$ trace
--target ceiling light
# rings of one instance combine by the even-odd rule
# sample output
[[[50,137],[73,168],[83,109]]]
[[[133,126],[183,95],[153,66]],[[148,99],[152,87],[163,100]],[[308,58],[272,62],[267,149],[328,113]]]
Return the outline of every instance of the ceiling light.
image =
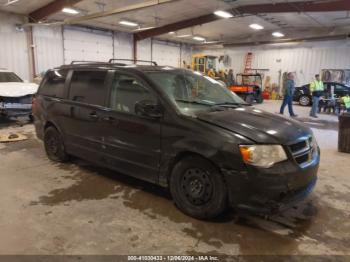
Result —
[[[260,30],[264,29],[264,27],[258,24],[251,24],[250,27],[251,28],[255,30]]]
[[[230,13],[225,11],[219,10],[217,11],[215,11],[214,14],[220,17],[225,18],[230,18],[234,16]]]
[[[20,0],[10,0],[12,1],[8,0],[9,1],[5,4],[4,5],[4,6],[8,6],[13,4],[19,1]]]
[[[147,30],[155,28],[156,27],[145,27],[141,28],[140,26],[140,28],[133,30],[136,31],[140,31]]]
[[[80,12],[77,10],[72,8],[68,8],[66,7],[62,9],[62,12],[70,14],[77,14]]]
[[[285,35],[283,33],[279,32],[274,32],[271,34],[275,37],[284,37]]]
[[[204,44],[211,44],[218,43],[221,41],[205,41]]]
[[[129,21],[124,20],[120,20],[122,21],[119,21],[119,24],[127,26],[134,27],[139,26],[137,23]]]
[[[198,36],[194,36],[193,39],[197,41],[204,41],[207,40],[203,37]]]
[[[179,38],[185,38],[190,36],[192,35],[187,34],[186,35],[182,35],[176,36]]]
[[[172,31],[167,34],[171,34],[171,35],[176,33]]]

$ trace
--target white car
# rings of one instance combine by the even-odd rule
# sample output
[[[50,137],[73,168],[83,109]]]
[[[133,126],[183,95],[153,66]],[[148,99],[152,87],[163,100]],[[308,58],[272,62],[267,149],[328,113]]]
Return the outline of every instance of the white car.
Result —
[[[25,82],[13,72],[2,69],[0,69],[0,116],[10,117],[15,116],[27,115],[31,117],[32,104],[32,100],[33,96],[38,90],[38,85],[33,83],[27,83]]]

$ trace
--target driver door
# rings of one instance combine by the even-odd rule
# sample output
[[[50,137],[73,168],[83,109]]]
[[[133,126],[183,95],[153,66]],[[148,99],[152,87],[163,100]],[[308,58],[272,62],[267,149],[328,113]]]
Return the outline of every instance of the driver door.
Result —
[[[135,75],[116,72],[111,87],[109,99],[109,110],[105,112],[101,119],[101,132],[106,161],[109,166],[121,172],[152,182],[156,181],[158,174],[161,151],[161,127],[160,118],[153,118],[144,116],[139,114],[137,108],[137,103],[141,101],[152,101],[157,104],[157,97],[151,91],[147,84]]]

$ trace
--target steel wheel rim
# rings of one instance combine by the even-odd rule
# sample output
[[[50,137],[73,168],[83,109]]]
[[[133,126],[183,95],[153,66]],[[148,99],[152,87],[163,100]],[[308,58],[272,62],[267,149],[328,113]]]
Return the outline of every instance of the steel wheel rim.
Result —
[[[199,168],[191,168],[186,170],[183,175],[181,181],[181,190],[183,194],[190,203],[194,205],[199,206],[208,203],[211,198],[213,191],[213,184],[209,177],[210,175],[208,172]]]
[[[311,100],[307,97],[303,96],[302,98],[301,96],[300,103],[303,105],[308,105],[310,101]]]

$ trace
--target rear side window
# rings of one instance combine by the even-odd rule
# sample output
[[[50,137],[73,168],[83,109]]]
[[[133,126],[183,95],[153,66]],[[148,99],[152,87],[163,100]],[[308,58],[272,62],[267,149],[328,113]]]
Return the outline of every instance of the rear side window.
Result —
[[[65,97],[64,96],[64,88],[68,70],[64,70],[60,69],[61,70],[53,70],[48,72],[46,78],[45,78],[41,87],[39,93],[43,95],[61,98]]]
[[[105,83],[105,79],[107,74],[107,70],[93,71],[87,71],[74,71],[72,77],[70,86],[69,97],[70,100],[86,103],[88,104],[99,105],[103,106],[105,101],[106,90]]]

